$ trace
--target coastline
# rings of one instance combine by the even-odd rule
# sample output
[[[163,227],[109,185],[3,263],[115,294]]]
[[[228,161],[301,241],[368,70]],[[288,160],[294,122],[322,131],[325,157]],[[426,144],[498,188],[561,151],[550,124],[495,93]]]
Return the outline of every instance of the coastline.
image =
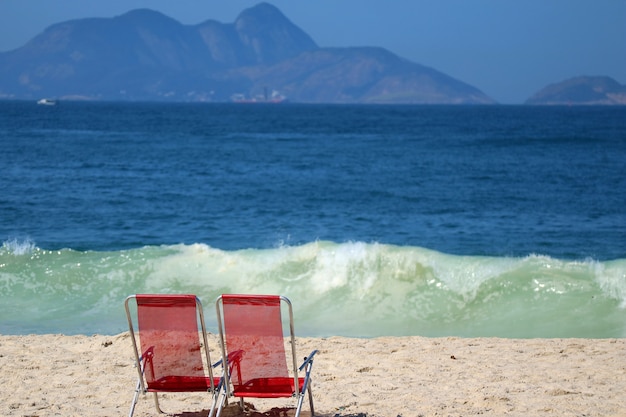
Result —
[[[384,337],[365,339],[331,337],[327,338],[297,338],[298,354],[305,355],[312,349],[318,349],[312,375],[316,415],[327,417],[473,415],[564,415],[626,416],[624,397],[626,390],[626,339],[535,339]],[[127,415],[136,382],[136,372],[133,366],[131,343],[128,332],[113,336],[15,335],[0,335],[0,368],[3,374],[3,388],[0,392],[0,415],[7,416],[96,416]],[[193,417],[206,416],[211,397],[206,394],[171,394],[163,397],[162,407],[178,416]],[[272,415],[271,408],[290,406],[294,401],[251,400],[260,415]],[[134,416],[143,417],[156,415],[151,396],[140,397]],[[209,343],[213,361],[219,359],[216,335],[209,335]],[[223,415],[231,417],[240,414],[231,406]],[[303,415],[308,415],[308,404],[305,400]]]

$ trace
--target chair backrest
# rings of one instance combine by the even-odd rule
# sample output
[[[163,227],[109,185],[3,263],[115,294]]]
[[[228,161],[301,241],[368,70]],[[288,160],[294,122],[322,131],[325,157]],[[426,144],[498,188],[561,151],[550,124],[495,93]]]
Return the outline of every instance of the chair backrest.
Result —
[[[206,378],[205,365],[203,361],[201,341],[199,334],[198,318],[202,328],[203,344],[207,347],[206,334],[201,304],[195,295],[162,295],[138,294],[134,296],[137,304],[137,323],[139,346],[135,346],[136,354],[141,355],[145,369],[144,375],[148,390],[167,391],[181,391],[202,389],[197,384],[203,384],[205,389],[210,389],[212,377],[208,349],[205,349],[205,359],[211,378]],[[129,323],[132,333],[132,325],[129,312]],[[134,333],[132,342],[136,345]]]
[[[224,347],[230,356],[239,351],[242,355],[237,355],[236,364],[230,363],[231,368],[230,379],[235,393],[252,381],[257,381],[255,388],[259,389],[258,381],[269,381],[269,379],[297,379],[297,375],[289,377],[281,312],[281,300],[289,301],[277,295],[230,295],[224,294],[218,300],[218,316],[223,349]],[[293,391],[293,387],[290,383],[279,386],[272,384],[266,387],[267,393],[291,395]],[[294,344],[292,312],[290,308],[291,345],[294,350]],[[219,306],[220,299],[222,304],[224,329],[221,328],[222,322]],[[297,372],[294,356],[294,372]]]

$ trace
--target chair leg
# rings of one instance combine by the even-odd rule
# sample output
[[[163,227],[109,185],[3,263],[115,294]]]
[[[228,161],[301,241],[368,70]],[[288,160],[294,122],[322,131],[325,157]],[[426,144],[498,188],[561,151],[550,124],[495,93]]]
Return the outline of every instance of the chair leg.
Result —
[[[226,393],[222,389],[221,392],[215,396],[211,409],[207,417],[213,417],[214,413],[216,417],[220,417],[222,411],[225,403],[228,404],[228,401]]]
[[[134,396],[131,405],[129,413],[129,417],[133,417],[135,407],[138,401],[138,399],[141,389],[141,382],[142,381],[138,380]]]
[[[312,393],[312,390],[310,384],[307,388],[308,396],[309,400],[310,412],[311,417],[314,417],[315,414],[314,409]],[[300,393],[299,396],[296,409],[295,416],[295,417],[299,417],[299,416],[301,412],[304,399],[304,393]]]
[[[312,417],[314,417],[315,414],[314,409],[314,405],[313,400],[312,391],[310,383],[309,382],[308,390],[307,388],[308,393],[311,416]]]
[[[156,392],[154,392],[154,400],[157,411],[159,414],[163,414],[165,413],[161,410],[160,405],[158,400],[158,396]]]

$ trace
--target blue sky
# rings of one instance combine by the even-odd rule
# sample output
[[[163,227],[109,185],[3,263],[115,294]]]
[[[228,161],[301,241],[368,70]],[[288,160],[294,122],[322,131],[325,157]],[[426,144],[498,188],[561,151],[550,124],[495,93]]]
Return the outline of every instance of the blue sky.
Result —
[[[379,46],[410,60],[436,69],[478,88],[502,104],[520,103],[546,85],[579,75],[607,75],[626,85],[626,0],[321,0],[274,0],[268,2],[276,6],[294,23],[305,31],[322,47]],[[137,8],[150,8],[161,12],[185,24],[196,24],[209,19],[231,24],[242,10],[260,2],[242,0],[0,0],[0,52],[18,48],[52,24],[67,20],[85,17],[112,17]]]

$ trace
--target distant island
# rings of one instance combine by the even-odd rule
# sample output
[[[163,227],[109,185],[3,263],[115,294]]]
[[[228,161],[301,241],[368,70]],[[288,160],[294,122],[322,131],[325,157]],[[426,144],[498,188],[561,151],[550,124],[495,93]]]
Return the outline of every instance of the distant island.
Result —
[[[277,8],[267,3],[261,3],[242,12],[233,23],[222,23],[211,19],[196,25],[184,25],[156,11],[146,9],[134,10],[114,18],[90,18],[67,21],[53,25],[18,49],[0,53],[0,99],[118,100],[137,101],[165,101],[267,103],[297,102],[309,103],[495,104],[494,100],[476,88],[436,70],[402,58],[383,48],[373,47],[321,48],[303,31],[286,18]]]
[[[612,78],[604,76],[583,76],[573,78],[557,83],[549,85],[538,92],[526,101],[526,104],[535,105],[626,105],[626,85],[622,85]]]

